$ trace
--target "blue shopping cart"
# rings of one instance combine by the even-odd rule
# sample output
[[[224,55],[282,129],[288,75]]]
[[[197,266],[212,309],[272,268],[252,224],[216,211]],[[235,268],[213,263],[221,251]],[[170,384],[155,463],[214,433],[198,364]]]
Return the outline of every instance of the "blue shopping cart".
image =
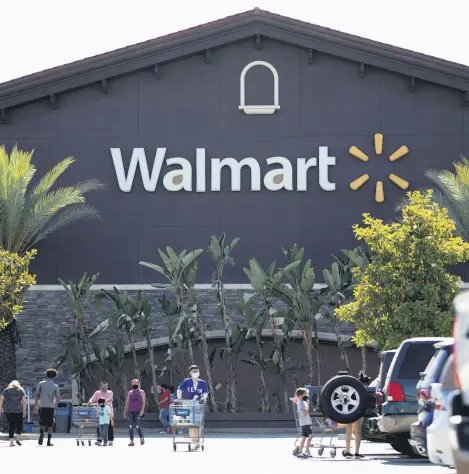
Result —
[[[76,440],[77,446],[84,446],[86,440],[91,447],[92,441],[97,441],[97,429],[99,426],[99,418],[97,409],[93,406],[84,405],[82,406],[73,407],[72,414],[72,426],[77,428],[77,435]]]

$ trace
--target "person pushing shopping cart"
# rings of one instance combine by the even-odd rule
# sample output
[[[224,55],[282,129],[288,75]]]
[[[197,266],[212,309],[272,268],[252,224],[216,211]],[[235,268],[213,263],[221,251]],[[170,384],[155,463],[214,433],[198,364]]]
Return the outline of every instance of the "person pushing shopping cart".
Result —
[[[196,400],[200,400],[203,405],[208,397],[208,387],[206,381],[199,378],[200,372],[197,365],[192,365],[189,369],[189,373],[190,377],[185,379],[179,386],[177,392],[177,399]],[[191,450],[198,450],[200,447],[200,428],[189,428],[189,435],[192,440]]]

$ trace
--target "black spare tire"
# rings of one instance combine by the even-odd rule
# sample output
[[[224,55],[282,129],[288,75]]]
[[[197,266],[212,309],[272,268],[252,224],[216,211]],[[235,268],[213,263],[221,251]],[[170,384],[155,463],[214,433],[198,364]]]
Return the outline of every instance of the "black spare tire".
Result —
[[[357,379],[351,376],[344,375],[342,376],[337,376],[329,380],[323,387],[320,394],[320,408],[324,415],[336,423],[347,424],[352,423],[364,417],[367,409],[367,403],[368,395],[365,386]]]

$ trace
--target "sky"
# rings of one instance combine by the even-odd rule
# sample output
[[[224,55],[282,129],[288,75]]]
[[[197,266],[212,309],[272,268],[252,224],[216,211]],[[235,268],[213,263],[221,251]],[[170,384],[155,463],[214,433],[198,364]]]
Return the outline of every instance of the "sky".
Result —
[[[469,28],[467,24],[469,5],[468,0],[416,0],[244,0],[229,1],[201,0],[158,1],[146,0],[82,0],[78,2],[70,2],[55,0],[0,0],[1,29],[0,56],[0,83],[25,75],[184,29],[257,7],[297,19],[464,64],[469,66]]]

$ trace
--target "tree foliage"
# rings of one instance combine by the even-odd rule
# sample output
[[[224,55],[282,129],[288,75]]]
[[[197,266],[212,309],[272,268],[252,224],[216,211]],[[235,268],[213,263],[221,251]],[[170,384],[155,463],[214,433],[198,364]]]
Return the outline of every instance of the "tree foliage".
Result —
[[[425,172],[425,176],[431,180],[435,185],[432,195],[432,200],[437,203],[440,207],[447,209],[449,217],[454,221],[456,228],[456,233],[469,242],[469,160],[463,156],[461,161],[453,163],[455,169],[454,172],[449,170],[440,170],[430,169]],[[408,199],[404,198],[397,204],[397,211],[408,205]]]
[[[25,299],[23,295],[28,288],[35,283],[35,276],[29,273],[29,264],[36,254],[35,250],[28,252],[23,256],[0,249],[0,331],[7,326],[13,321],[22,309]]]
[[[452,302],[459,288],[460,279],[447,271],[446,266],[466,262],[469,258],[469,244],[459,237],[454,237],[455,226],[447,211],[432,200],[432,191],[424,193],[418,191],[408,194],[408,205],[403,208],[400,222],[387,224],[364,213],[363,225],[354,225],[354,233],[358,240],[365,240],[372,254],[372,261],[361,270],[358,266],[354,271],[358,283],[354,291],[355,300],[337,309],[336,314],[340,319],[352,322],[357,330],[355,341],[360,347],[375,340],[382,349],[396,348],[406,338],[421,336],[449,335],[452,322]]]
[[[98,217],[98,211],[93,207],[85,204],[84,194],[90,191],[102,188],[102,184],[97,179],[90,179],[68,187],[54,188],[57,181],[73,162],[73,158],[65,158],[45,174],[31,190],[30,185],[37,169],[31,162],[33,152],[22,151],[15,146],[9,155],[4,147],[0,145],[0,249],[7,250],[22,255],[33,247],[40,241],[57,230],[77,220],[94,218]]]

